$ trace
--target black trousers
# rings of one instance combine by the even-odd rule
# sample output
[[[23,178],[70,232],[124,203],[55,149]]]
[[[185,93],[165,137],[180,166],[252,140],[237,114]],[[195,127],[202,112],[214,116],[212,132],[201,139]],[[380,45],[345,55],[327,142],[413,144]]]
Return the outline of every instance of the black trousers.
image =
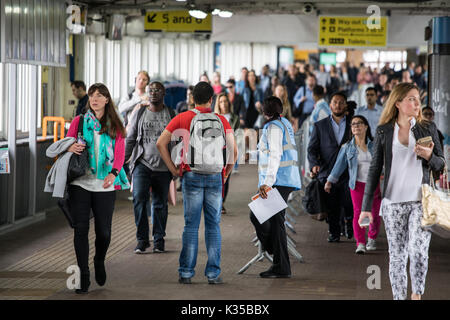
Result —
[[[287,238],[285,226],[285,210],[283,210],[273,216],[262,224],[260,224],[255,215],[250,210],[250,219],[255,228],[258,237],[263,247],[269,254],[273,254],[273,263],[270,269],[273,272],[284,275],[291,274],[289,255],[287,247]],[[278,190],[284,200],[287,201],[288,195],[295,189],[291,187],[277,186],[272,186]]]
[[[333,184],[332,188],[330,193],[323,192],[325,202],[328,209],[328,215],[329,233],[335,237],[339,237],[341,233],[341,216],[342,212],[346,221],[352,221],[353,217],[353,207],[350,192],[348,185],[348,180],[343,181],[338,184]],[[323,188],[324,184],[325,183],[321,183]]]
[[[100,261],[104,260],[110,243],[111,235],[112,218],[116,196],[115,191],[105,192],[90,192],[78,186],[70,185],[68,190],[69,192],[69,200],[71,213],[74,218],[74,244],[78,265],[82,274],[89,273],[89,239],[88,239],[90,214],[91,208],[93,212],[96,238],[95,243],[95,260]]]

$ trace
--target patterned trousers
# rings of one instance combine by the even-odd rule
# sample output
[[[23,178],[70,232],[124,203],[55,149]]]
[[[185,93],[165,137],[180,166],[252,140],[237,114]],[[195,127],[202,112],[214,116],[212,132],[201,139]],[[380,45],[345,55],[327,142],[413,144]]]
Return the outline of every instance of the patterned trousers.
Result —
[[[406,300],[407,296],[407,284],[408,282],[407,269],[408,256],[410,260],[410,274],[413,293],[423,295],[425,288],[425,281],[428,268],[428,251],[431,237],[431,233],[421,228],[422,206],[421,202],[417,201],[415,202],[409,202],[386,204],[382,204],[382,215],[384,222],[387,236],[389,251],[389,274],[394,300]]]

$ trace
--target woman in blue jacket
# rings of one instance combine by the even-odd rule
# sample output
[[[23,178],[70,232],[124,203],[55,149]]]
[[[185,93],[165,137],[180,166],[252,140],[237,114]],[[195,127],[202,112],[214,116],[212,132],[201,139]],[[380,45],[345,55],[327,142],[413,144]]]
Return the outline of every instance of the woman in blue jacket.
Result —
[[[246,108],[245,123],[245,128],[254,128],[255,124],[258,125],[257,121],[258,117],[262,112],[261,108],[263,101],[263,92],[259,85],[259,80],[254,70],[250,70],[248,74],[248,79],[245,87],[243,93],[243,97]],[[254,129],[260,129],[258,127]]]
[[[325,191],[329,193],[333,183],[337,182],[342,173],[347,169],[349,170],[349,184],[354,213],[353,218],[353,227],[357,248],[355,252],[358,254],[363,254],[368,250],[376,250],[376,240],[380,227],[380,220],[379,213],[381,202],[381,196],[379,184],[374,194],[374,199],[372,207],[373,221],[369,226],[368,241],[366,247],[365,229],[360,226],[358,222],[361,212],[362,202],[364,194],[365,185],[367,181],[370,164],[372,159],[373,147],[372,137],[369,124],[367,120],[364,116],[358,115],[352,118],[351,123],[352,138],[351,141],[343,145],[339,153],[335,164],[330,174],[324,187]]]
[[[263,127],[263,132],[258,145],[258,155],[259,195],[266,200],[269,188],[276,188],[286,202],[290,192],[300,189],[301,185],[298,164],[297,166],[298,156],[295,144],[294,133],[292,126],[286,118],[280,116],[283,111],[283,106],[281,100],[276,97],[272,96],[265,99],[262,107],[262,111],[266,122]],[[258,237],[263,247],[269,254],[273,254],[273,263],[269,270],[260,273],[260,277],[265,278],[289,278],[291,275],[289,256],[287,246],[287,237],[285,227],[285,210],[282,210],[263,223],[260,224],[254,213],[250,212],[250,219],[254,226]]]

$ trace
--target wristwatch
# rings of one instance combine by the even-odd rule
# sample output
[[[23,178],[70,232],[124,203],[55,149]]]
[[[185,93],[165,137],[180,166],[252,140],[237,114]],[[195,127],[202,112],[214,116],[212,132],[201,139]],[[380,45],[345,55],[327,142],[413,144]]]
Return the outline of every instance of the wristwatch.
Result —
[[[119,173],[117,169],[115,168],[113,168],[110,173],[117,177]]]

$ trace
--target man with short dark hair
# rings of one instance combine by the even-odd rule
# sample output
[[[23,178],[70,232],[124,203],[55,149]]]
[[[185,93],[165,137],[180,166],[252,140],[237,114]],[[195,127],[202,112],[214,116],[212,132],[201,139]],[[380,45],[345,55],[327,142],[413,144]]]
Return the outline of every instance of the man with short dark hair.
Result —
[[[148,217],[152,216],[154,252],[165,252],[165,240],[164,240],[168,214],[168,208],[167,204],[169,187],[172,179],[172,175],[163,160],[156,146],[157,140],[166,126],[175,115],[173,109],[164,105],[165,88],[161,82],[151,82],[149,90],[149,105],[142,105],[130,118],[129,128],[127,132],[125,155],[125,162],[130,161],[129,166],[133,179],[133,197],[135,220],[137,231],[136,236],[138,242],[134,252],[138,254],[144,253],[150,246]],[[151,186],[152,201],[151,208],[149,202]]]
[[[82,81],[76,80],[71,83],[72,92],[73,94],[79,101],[76,108],[76,112],[75,116],[77,116],[85,112],[85,107],[88,101],[89,97],[86,92],[86,86],[84,82]]]
[[[361,115],[365,117],[368,121],[370,126],[372,136],[375,136],[377,126],[383,110],[383,107],[377,104],[377,90],[373,87],[369,87],[365,90],[366,98],[365,96],[367,105],[359,107],[355,110],[355,115]]]
[[[209,284],[219,284],[223,282],[220,276],[221,243],[220,222],[221,216],[223,183],[228,177],[233,167],[237,157],[237,148],[235,143],[234,134],[229,123],[223,116],[212,113],[210,108],[214,91],[210,84],[206,82],[200,82],[194,87],[193,96],[196,108],[177,115],[168,125],[158,140],[157,146],[165,163],[174,176],[183,176],[182,187],[185,224],[182,239],[182,249],[180,255],[179,282],[183,284],[190,284],[192,278],[195,274],[198,246],[198,232],[202,209],[205,217],[205,239],[208,258],[205,273]],[[173,162],[167,146],[172,139],[172,135],[176,137],[183,137],[183,158],[179,169]],[[223,159],[223,147],[228,155]]]
[[[351,133],[350,127],[350,123],[345,114],[346,110],[346,95],[340,91],[332,95],[330,101],[331,115],[315,123],[308,147],[308,160],[310,164],[312,175],[317,176],[323,188],[330,173],[335,163],[341,146],[345,143],[349,141]],[[329,229],[328,242],[339,242],[341,232],[340,221],[341,209],[344,209],[346,218],[347,236],[350,240],[353,236],[352,220],[353,214],[353,209],[348,184],[349,175],[346,170],[331,190],[331,193],[322,193],[327,208]]]

